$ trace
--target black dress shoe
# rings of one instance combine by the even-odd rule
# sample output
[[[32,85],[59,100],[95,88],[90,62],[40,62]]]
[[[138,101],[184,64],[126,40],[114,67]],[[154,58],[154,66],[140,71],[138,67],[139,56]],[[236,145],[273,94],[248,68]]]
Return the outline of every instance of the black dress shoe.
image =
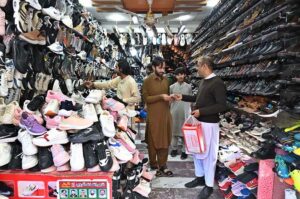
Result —
[[[211,187],[205,186],[201,191],[198,196],[197,199],[208,199],[211,195],[213,192],[213,187]]]
[[[178,154],[177,150],[172,150],[170,154],[172,158],[173,157],[176,157]]]
[[[190,188],[194,188],[198,186],[203,186],[205,185],[205,181],[204,177],[196,177],[195,179],[190,182],[186,183],[185,186],[185,187]]]

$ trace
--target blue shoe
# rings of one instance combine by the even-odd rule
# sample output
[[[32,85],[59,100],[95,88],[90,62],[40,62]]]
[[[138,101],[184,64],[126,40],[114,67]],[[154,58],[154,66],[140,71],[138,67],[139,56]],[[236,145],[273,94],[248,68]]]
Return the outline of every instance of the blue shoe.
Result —
[[[285,145],[281,148],[285,151],[290,152],[290,153],[294,151],[297,147],[286,145]]]
[[[281,159],[285,162],[290,163],[292,163],[296,161],[296,159],[293,155],[289,154],[285,155],[277,155],[275,156]]]
[[[275,161],[276,165],[276,169],[275,167],[278,176],[281,178],[289,178],[289,170],[286,164],[283,159],[279,158],[281,157],[276,156]]]
[[[295,141],[293,146],[294,146],[298,148],[300,148],[300,141]]]
[[[298,141],[300,141],[300,133],[298,133],[294,135],[294,139]]]

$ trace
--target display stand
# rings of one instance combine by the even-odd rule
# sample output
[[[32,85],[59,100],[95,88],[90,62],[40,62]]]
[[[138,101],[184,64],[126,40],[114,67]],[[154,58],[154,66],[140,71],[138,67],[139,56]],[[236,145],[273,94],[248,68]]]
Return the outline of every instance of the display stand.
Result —
[[[30,172],[22,171],[5,171],[0,173],[0,179],[6,183],[10,187],[14,190],[13,196],[8,197],[11,199],[25,199],[42,198],[51,199],[55,198],[66,199],[71,198],[71,195],[78,196],[73,198],[91,198],[112,199],[112,177],[113,173],[101,172],[94,173],[82,172],[65,172],[39,173]],[[27,187],[31,187],[31,190],[28,190]]]

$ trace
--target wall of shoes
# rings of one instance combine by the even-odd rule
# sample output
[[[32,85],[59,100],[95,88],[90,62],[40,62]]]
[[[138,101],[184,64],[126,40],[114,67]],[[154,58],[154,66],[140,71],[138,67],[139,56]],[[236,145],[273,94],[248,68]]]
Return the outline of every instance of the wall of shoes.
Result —
[[[289,186],[275,198],[296,198],[296,192],[300,192],[299,182],[300,176],[300,133],[300,91],[300,72],[299,62],[300,42],[300,8],[299,1],[291,0],[228,0],[219,2],[208,17],[203,20],[198,27],[191,48],[191,58],[189,64],[190,70],[195,72],[194,67],[198,56],[207,55],[213,57],[215,66],[215,73],[223,79],[227,86],[228,94],[228,103],[231,110],[221,116],[221,140],[219,156],[219,169],[217,180],[225,198],[232,198],[241,196],[249,198],[271,198],[265,193],[273,193],[274,182],[270,179],[268,192],[262,187],[262,176],[260,172],[264,172],[264,168],[260,168],[261,162],[267,159],[274,159],[274,174],[284,181],[282,187]],[[196,81],[196,77],[190,77]]]
[[[151,190],[149,184],[153,177],[146,167],[148,159],[136,149],[135,140],[136,132],[128,126],[128,121],[136,116],[137,112],[126,109],[124,103],[115,97],[116,93],[112,91],[105,92],[101,90],[86,90],[83,85],[84,80],[93,80],[110,79],[113,72],[114,59],[119,50],[114,49],[113,39],[90,14],[81,6],[77,0],[0,0],[0,34],[1,38],[0,47],[0,180],[1,173],[14,170],[40,173],[67,172],[112,172],[112,191],[114,198],[129,197],[147,197]],[[35,197],[44,198],[41,194],[48,190],[48,198],[56,198],[58,194],[56,184],[46,186],[43,181],[28,181],[23,183],[21,187],[16,186],[18,182],[0,181],[0,196],[11,198],[31,198]],[[134,70],[136,76],[140,75],[138,71]],[[107,100],[101,100],[105,95]]]

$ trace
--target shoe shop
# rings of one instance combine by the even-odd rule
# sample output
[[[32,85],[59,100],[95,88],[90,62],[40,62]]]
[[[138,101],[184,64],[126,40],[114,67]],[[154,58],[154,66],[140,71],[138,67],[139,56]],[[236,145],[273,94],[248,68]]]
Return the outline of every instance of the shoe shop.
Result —
[[[0,199],[200,199],[300,199],[300,0],[0,0]]]

